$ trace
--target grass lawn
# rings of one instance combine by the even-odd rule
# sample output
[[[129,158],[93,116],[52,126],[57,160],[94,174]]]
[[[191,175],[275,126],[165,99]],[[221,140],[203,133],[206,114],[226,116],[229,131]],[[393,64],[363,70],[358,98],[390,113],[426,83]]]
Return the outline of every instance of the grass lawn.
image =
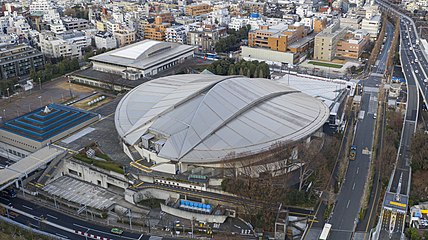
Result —
[[[337,64],[328,63],[322,62],[313,61],[309,61],[308,63],[313,65],[327,67],[334,68],[338,68],[336,69],[342,68],[343,65]]]

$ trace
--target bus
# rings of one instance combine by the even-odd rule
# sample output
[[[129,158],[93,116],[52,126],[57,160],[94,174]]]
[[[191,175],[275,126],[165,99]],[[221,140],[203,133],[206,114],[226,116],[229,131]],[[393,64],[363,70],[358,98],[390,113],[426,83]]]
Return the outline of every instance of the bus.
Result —
[[[319,240],[327,240],[330,234],[330,232],[332,225],[328,223],[327,222],[324,226],[324,227],[319,238]]]

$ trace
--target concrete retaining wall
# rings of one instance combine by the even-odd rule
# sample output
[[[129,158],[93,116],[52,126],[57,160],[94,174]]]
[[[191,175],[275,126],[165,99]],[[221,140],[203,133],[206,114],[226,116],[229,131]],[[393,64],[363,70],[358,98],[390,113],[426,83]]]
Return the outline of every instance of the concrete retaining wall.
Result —
[[[190,212],[175,208],[170,207],[163,204],[161,204],[161,209],[162,211],[175,216],[190,220],[203,221],[210,223],[224,223],[227,217],[228,216],[222,215],[211,215],[198,213]]]
[[[174,198],[177,199],[181,196],[177,193],[174,193],[159,189],[150,188],[148,189],[144,189],[134,194],[134,200],[135,202],[139,202],[142,200],[153,198],[161,199],[165,200],[170,198]]]

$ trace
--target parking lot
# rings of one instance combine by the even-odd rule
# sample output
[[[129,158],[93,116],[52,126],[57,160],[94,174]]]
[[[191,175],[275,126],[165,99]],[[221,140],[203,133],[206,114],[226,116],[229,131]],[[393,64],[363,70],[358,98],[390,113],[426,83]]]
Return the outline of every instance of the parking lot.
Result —
[[[107,209],[114,204],[117,197],[115,194],[104,189],[88,183],[83,182],[73,178],[66,176],[62,176],[51,183],[42,188],[43,190],[50,194],[68,201],[94,208],[100,210]]]

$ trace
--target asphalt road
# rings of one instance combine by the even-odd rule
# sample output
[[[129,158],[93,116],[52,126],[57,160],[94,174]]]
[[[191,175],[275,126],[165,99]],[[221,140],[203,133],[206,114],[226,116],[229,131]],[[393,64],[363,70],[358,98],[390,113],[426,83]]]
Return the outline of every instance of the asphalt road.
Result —
[[[125,232],[121,235],[118,235],[110,233],[111,228],[100,226],[95,224],[71,217],[62,213],[40,206],[26,200],[18,198],[9,199],[1,197],[0,199],[0,203],[11,206],[15,209],[25,212],[37,217],[46,217],[46,221],[48,221],[69,229],[76,231],[80,231],[98,236],[116,240],[123,239],[130,240],[134,239],[149,240],[151,236],[133,233]],[[20,213],[15,217],[12,220],[34,227],[46,232],[65,238],[76,240],[85,238],[74,233],[57,228],[43,222],[44,221],[39,222],[33,218],[24,216]]]
[[[400,144],[401,144],[397,166],[392,183],[389,190],[391,192],[399,192],[402,194],[408,195],[410,189],[408,189],[409,177],[410,146],[411,138],[415,130],[415,126],[417,119],[418,100],[416,80],[422,78],[421,72],[422,72],[421,68],[419,64],[414,64],[415,55],[410,49],[403,46],[408,46],[409,39],[402,37],[402,48],[401,59],[404,66],[403,67],[407,82],[407,89],[408,95],[406,113],[406,118],[404,123],[403,134]],[[403,175],[402,180],[401,189],[397,189],[400,175]],[[401,31],[405,33],[406,27],[401,25]],[[403,34],[404,37],[407,34]]]
[[[426,79],[425,71],[422,61],[426,61],[423,55],[418,55],[418,46],[416,43],[416,37],[411,29],[411,25],[406,21],[402,20],[400,25],[401,39],[401,49],[400,54],[403,72],[407,82],[407,95],[406,116],[404,121],[403,130],[401,137],[396,167],[392,177],[392,181],[388,187],[383,206],[388,206],[389,208],[384,208],[380,234],[379,239],[401,239],[405,220],[405,214],[408,202],[408,196],[410,189],[410,146],[412,136],[416,129],[418,114],[418,84],[425,84],[423,79]],[[405,204],[406,208],[402,212],[398,211],[390,211],[390,199]],[[399,198],[396,198],[396,194],[401,194]]]
[[[371,156],[368,154],[363,154],[363,149],[372,150],[375,125],[374,115],[377,111],[377,98],[379,89],[378,87],[381,82],[388,55],[386,49],[389,49],[392,41],[393,33],[393,25],[387,24],[387,40],[383,48],[378,57],[377,64],[373,69],[372,73],[367,80],[363,80],[363,84],[364,88],[361,103],[360,111],[364,111],[364,118],[357,121],[356,130],[353,145],[357,146],[357,153],[355,161],[350,161],[348,167],[336,204],[334,208],[332,217],[329,223],[332,224],[330,239],[335,239],[340,240],[351,239],[357,223],[365,185],[367,179]]]

